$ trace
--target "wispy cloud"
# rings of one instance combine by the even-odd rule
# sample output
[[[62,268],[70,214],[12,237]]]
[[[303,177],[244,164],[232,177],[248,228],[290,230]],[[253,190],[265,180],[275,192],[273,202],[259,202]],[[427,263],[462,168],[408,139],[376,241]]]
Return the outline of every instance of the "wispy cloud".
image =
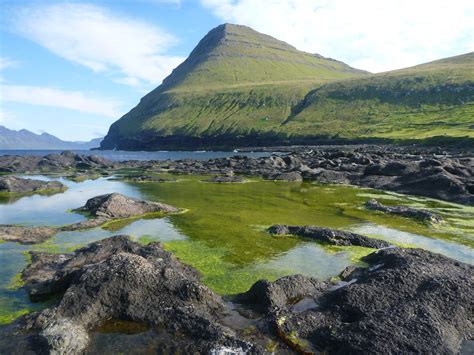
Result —
[[[96,115],[114,118],[120,117],[122,113],[120,103],[112,99],[106,98],[92,97],[78,91],[66,91],[52,88],[16,85],[0,85],[0,91],[1,95],[0,97],[1,101],[44,106],[63,108]]]
[[[259,31],[272,35],[308,52],[315,52],[348,62],[353,66],[377,72],[405,67],[448,56],[474,51],[474,2],[470,0],[403,0],[391,1],[369,0],[261,0],[201,0],[202,4],[223,21],[248,25]]]
[[[65,3],[42,6],[35,6],[22,8],[14,19],[14,27],[17,32],[46,48],[57,55],[70,61],[87,67],[96,72],[102,72],[112,76],[115,81],[129,85],[136,86],[144,84],[159,84],[184,58],[166,54],[170,47],[176,44],[177,40],[174,36],[155,25],[115,14],[104,8],[95,5],[74,3]]]
[[[7,69],[5,68],[16,67],[18,64],[18,62],[13,60],[9,58],[4,57],[0,57],[0,70]]]

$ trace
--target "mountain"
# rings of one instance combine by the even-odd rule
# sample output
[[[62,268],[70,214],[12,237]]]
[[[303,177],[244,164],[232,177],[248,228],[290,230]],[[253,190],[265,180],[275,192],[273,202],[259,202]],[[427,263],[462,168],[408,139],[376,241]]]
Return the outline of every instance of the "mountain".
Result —
[[[391,139],[410,140],[438,136],[460,137],[465,136],[474,138],[472,117],[474,90],[473,53],[387,73],[373,74],[353,68],[340,61],[300,51],[288,44],[244,26],[223,24],[210,31],[198,44],[185,61],[174,70],[161,85],[142,98],[138,105],[111,126],[101,145],[102,149],[150,150],[163,149],[231,148],[237,146],[275,145],[289,143],[316,143],[322,140],[339,141],[366,141],[376,139]]]
[[[7,150],[37,149],[40,150],[59,150],[63,149],[72,150],[87,150],[99,147],[103,138],[97,138],[87,142],[70,142],[61,140],[54,136],[47,133],[43,133],[39,135],[25,129],[19,130],[20,131],[11,130],[3,126],[0,126],[0,149]]]

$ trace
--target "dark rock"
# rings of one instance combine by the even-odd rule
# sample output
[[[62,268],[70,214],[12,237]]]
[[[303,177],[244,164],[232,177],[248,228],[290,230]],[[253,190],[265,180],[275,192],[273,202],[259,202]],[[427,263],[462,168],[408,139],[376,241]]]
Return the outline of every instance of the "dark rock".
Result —
[[[442,217],[434,213],[427,210],[422,209],[418,209],[405,206],[386,206],[382,204],[374,199],[370,199],[365,205],[367,209],[379,211],[386,213],[420,220],[431,223],[439,223],[443,221]]]
[[[178,181],[176,179],[159,177],[160,176],[146,175],[128,175],[130,176],[125,176],[124,175],[123,180],[134,182],[156,182],[160,183],[169,182],[174,182]]]
[[[96,217],[113,218],[126,218],[154,212],[175,213],[180,211],[180,209],[174,207],[163,203],[140,200],[128,197],[118,193],[112,193],[94,197],[88,200],[86,205],[77,210],[87,212]]]
[[[218,175],[206,180],[204,180],[205,182],[222,183],[240,183],[245,182],[245,179],[243,177],[234,175]]]
[[[266,280],[259,280],[246,292],[237,296],[236,301],[247,305],[251,306],[261,312],[268,312],[275,308],[282,307],[289,304],[293,304],[302,299],[309,296],[313,297],[321,292],[327,287],[327,284],[317,279],[298,275],[293,275],[280,278],[272,283]]]
[[[66,186],[61,183],[57,181],[49,181],[37,180],[12,176],[0,176],[0,192],[19,193],[26,193],[46,191],[62,191],[66,190]]]
[[[0,225],[0,240],[13,242],[17,242],[21,244],[34,244],[43,242],[51,237],[57,233],[57,229],[46,227],[32,227],[26,226],[4,225]]]
[[[390,243],[382,240],[371,238],[361,235],[355,233],[313,226],[297,226],[275,225],[268,228],[268,232],[275,235],[286,235],[290,234],[305,238],[316,240],[316,241],[333,245],[348,246],[352,246],[350,245],[372,248],[385,248],[390,246]]]
[[[380,354],[385,353],[398,354],[419,353],[442,354],[454,354],[459,352],[461,344],[465,339],[472,339],[473,333],[472,315],[474,311],[473,275],[474,267],[425,250],[415,249],[387,248],[374,252],[363,259],[370,265],[367,269],[356,268],[347,278],[348,282],[342,282],[337,287],[315,288],[314,293],[305,296],[313,298],[316,305],[301,312],[295,311],[289,302],[282,302],[281,294],[268,292],[272,287],[272,283],[257,282],[248,293],[259,293],[251,299],[263,299],[265,304],[279,304],[266,317],[278,336],[295,348],[299,345],[301,353],[312,348],[319,352],[331,354]],[[312,279],[288,279],[287,289],[300,288],[311,290],[313,283]],[[274,287],[279,288],[277,280]]]
[[[293,172],[288,172],[278,173],[270,177],[271,180],[284,181],[289,181],[298,182],[303,180],[302,176],[299,172],[295,171],[291,171]]]
[[[117,236],[94,243],[71,254],[61,255],[33,254],[33,263],[22,274],[29,291],[38,290],[46,294],[63,290],[64,294],[57,306],[27,317],[25,324],[27,330],[36,334],[46,351],[54,353],[83,353],[89,344],[89,331],[109,319],[130,320],[148,325],[152,327],[161,326],[175,333],[179,332],[192,339],[194,344],[193,352],[201,353],[224,348],[238,349],[242,352],[259,351],[255,346],[238,338],[232,330],[222,325],[219,320],[223,315],[225,305],[221,298],[201,283],[197,271],[181,263],[168,252],[164,251],[157,242],[144,246],[131,241],[125,236]]]

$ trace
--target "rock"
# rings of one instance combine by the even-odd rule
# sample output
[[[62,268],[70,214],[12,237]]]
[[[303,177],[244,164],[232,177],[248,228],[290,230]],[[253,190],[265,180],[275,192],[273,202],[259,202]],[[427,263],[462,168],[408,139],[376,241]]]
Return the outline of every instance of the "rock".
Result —
[[[302,174],[296,171],[291,171],[293,172],[285,172],[274,175],[270,177],[271,180],[284,181],[291,181],[296,182],[303,181]]]
[[[389,247],[390,243],[382,240],[371,238],[361,235],[355,233],[313,226],[297,226],[275,225],[268,228],[268,232],[275,235],[296,235],[301,237],[315,240],[319,242],[326,243],[333,245],[348,246],[359,246],[371,248],[377,248],[377,249]]]
[[[89,339],[88,332],[108,319],[129,320],[146,324],[152,327],[161,326],[173,333],[180,333],[194,340],[192,352],[201,353],[224,347],[240,349],[245,352],[258,352],[258,348],[249,343],[238,338],[232,330],[222,325],[219,321],[223,315],[225,306],[223,300],[200,282],[198,272],[191,268],[182,264],[170,253],[163,250],[158,242],[145,246],[132,242],[127,236],[117,236],[94,243],[71,254],[60,255],[42,254],[34,254],[33,263],[23,272],[23,278],[30,293],[34,290],[41,290],[44,295],[65,292],[58,305],[28,317],[25,323],[26,330],[37,334],[46,350],[52,353],[82,353],[87,350]]]
[[[181,211],[178,208],[162,203],[146,201],[128,197],[118,193],[112,193],[94,197],[88,200],[84,206],[78,209],[78,211],[85,211],[96,217],[113,218],[126,218],[155,212],[174,213]]]
[[[365,205],[367,209],[379,211],[390,214],[397,215],[409,218],[412,218],[435,224],[443,221],[442,217],[434,213],[427,210],[422,209],[418,209],[405,206],[386,206],[374,199],[370,199]]]
[[[43,192],[62,191],[66,190],[66,186],[61,183],[57,181],[49,181],[37,180],[12,176],[0,176],[0,192],[19,193]]]
[[[206,180],[204,180],[205,182],[222,183],[241,183],[246,181],[243,177],[234,175],[224,175],[220,176],[218,175]]]
[[[176,182],[177,180],[175,179],[159,177],[160,176],[146,175],[128,175],[130,176],[125,176],[124,175],[123,180],[134,182],[156,182],[160,183],[169,182]]]
[[[292,275],[283,277],[273,282],[265,280],[259,280],[246,292],[237,296],[236,301],[253,307],[263,313],[269,312],[273,309],[296,303],[302,299],[309,296],[313,297],[327,287],[327,284],[315,278],[306,277],[301,275]]]
[[[45,227],[31,227],[27,226],[5,225],[0,225],[0,240],[13,242],[17,242],[21,244],[34,244],[43,242],[56,234],[57,230],[53,228]]]
[[[253,298],[265,300],[264,304],[278,304],[266,317],[271,328],[276,329],[276,334],[294,348],[298,346],[302,347],[301,352],[314,350],[330,354],[352,353],[357,354],[380,354],[384,353],[403,354],[412,353],[453,354],[458,353],[463,340],[472,338],[473,325],[472,316],[474,310],[473,275],[474,267],[425,250],[415,249],[388,248],[374,252],[363,259],[370,265],[366,269],[357,268],[347,277],[348,281],[332,288],[328,283],[326,290],[317,287],[308,296],[313,298],[316,306],[297,312],[289,301],[281,303],[281,294],[268,292],[272,287],[278,288],[279,280],[261,287],[262,281],[258,282],[250,289],[259,293]],[[288,279],[285,288],[305,288],[311,290],[314,282],[309,278]]]

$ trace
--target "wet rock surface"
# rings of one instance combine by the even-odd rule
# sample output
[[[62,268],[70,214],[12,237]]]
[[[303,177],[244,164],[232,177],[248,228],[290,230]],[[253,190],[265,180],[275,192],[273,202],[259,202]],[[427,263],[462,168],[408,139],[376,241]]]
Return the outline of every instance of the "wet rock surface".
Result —
[[[55,235],[58,231],[54,228],[46,227],[30,227],[26,226],[6,225],[0,225],[0,240],[11,242],[16,242],[22,244],[34,244],[43,242]]]
[[[143,323],[151,327],[164,327],[170,332],[183,334],[192,341],[186,351],[199,352],[210,352],[217,349],[226,348],[242,352],[250,351],[258,353],[259,349],[246,341],[239,339],[231,329],[222,325],[218,320],[224,316],[224,301],[201,283],[197,271],[181,263],[170,253],[163,250],[158,242],[145,246],[132,242],[127,236],[116,236],[92,244],[71,254],[59,255],[32,253],[32,263],[22,274],[29,293],[35,297],[40,295],[45,296],[65,292],[57,306],[26,317],[22,321],[24,329],[34,334],[32,340],[36,347],[35,352],[46,351],[60,353],[81,353],[85,351],[90,341],[90,331],[110,319],[120,319]]]
[[[62,191],[66,190],[66,186],[60,182],[56,181],[47,181],[24,178],[13,176],[0,176],[0,192],[16,193],[20,193],[45,192]]]
[[[108,218],[112,219],[119,218],[126,218],[141,215],[148,213],[160,212],[167,213],[175,213],[180,211],[180,209],[174,207],[163,203],[141,200],[125,196],[118,193],[112,193],[94,197],[88,200],[85,204],[86,205],[76,210],[89,213],[95,217]]]
[[[394,353],[421,353],[454,354],[459,352],[463,340],[474,337],[472,317],[474,305],[473,282],[473,267],[431,252],[418,249],[386,248],[373,253],[364,258],[370,268],[351,268],[338,286],[325,285],[305,276],[283,278],[272,283],[260,280],[246,293],[239,296],[240,302],[266,311],[266,319],[277,334],[294,349],[301,352],[314,350],[330,354],[353,353]],[[290,296],[296,295],[304,300],[311,299],[310,306],[297,311]]]
[[[418,220],[434,224],[440,223],[443,221],[442,217],[435,213],[431,212],[427,210],[414,208],[405,206],[386,206],[374,199],[370,199],[364,206],[368,209],[378,211],[385,213],[396,215],[408,218],[412,218]]]
[[[293,235],[333,245],[346,246],[359,246],[379,249],[391,246],[391,244],[385,241],[368,237],[358,234],[350,232],[314,226],[298,226],[278,225],[274,225],[268,228],[268,233],[275,235]]]

